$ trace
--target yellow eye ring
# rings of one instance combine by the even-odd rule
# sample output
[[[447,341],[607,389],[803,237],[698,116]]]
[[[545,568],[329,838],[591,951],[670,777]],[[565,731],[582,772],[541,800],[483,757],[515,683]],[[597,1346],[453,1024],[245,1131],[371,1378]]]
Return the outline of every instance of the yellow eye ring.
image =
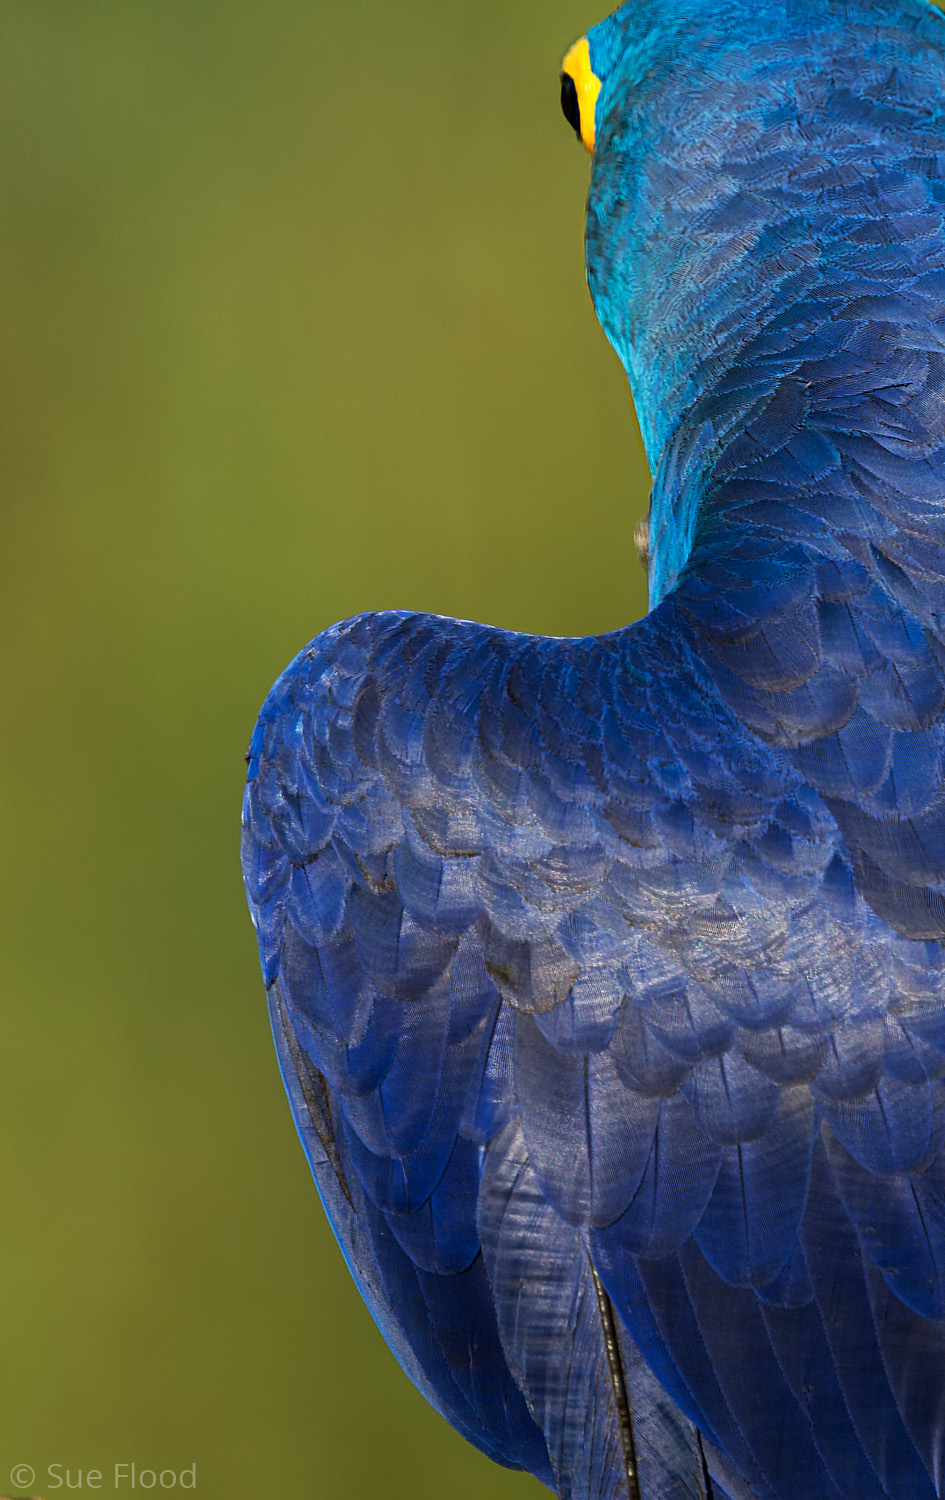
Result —
[[[563,112],[589,152],[593,152],[596,139],[596,107],[602,84],[591,68],[589,40],[585,37],[574,44],[564,59],[561,72],[562,100]]]

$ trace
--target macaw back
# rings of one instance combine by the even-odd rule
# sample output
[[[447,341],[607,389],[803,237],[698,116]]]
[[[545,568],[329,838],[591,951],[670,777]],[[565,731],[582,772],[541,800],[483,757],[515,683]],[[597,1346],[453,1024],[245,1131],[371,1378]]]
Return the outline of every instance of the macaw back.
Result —
[[[639,0],[589,33],[595,151],[588,215],[588,274],[597,311],[629,374],[652,467],[651,614],[612,636],[558,641],[415,614],[363,615],[321,634],[275,683],[253,736],[245,805],[244,865],[284,1078],[321,1196],[361,1292],[408,1375],[470,1442],[574,1500],[933,1500],[945,1486],[945,965],[945,21],[923,3],[676,4]]]

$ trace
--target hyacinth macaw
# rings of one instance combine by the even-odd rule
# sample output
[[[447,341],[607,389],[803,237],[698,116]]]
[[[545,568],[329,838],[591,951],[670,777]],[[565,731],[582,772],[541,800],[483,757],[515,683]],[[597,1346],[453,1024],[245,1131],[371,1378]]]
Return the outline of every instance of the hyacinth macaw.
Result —
[[[629,376],[653,473],[649,616],[612,635],[552,640],[412,613],[364,614],[321,633],[276,681],[252,738],[243,857],[283,1074],[320,1194],[351,1270],[388,1343],[415,1384],[472,1444],[574,1500],[930,1500],[945,1493],[945,130],[945,19],[920,0],[630,0],[567,55],[562,103],[593,155],[586,260],[595,309]]]

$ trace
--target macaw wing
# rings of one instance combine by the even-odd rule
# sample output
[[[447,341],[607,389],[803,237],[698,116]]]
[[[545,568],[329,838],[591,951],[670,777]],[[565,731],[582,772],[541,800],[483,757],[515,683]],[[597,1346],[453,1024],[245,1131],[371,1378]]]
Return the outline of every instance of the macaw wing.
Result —
[[[425,616],[364,616],[321,635],[274,686],[253,740],[246,800],[244,863],[286,1082],[325,1206],[370,1308],[408,1374],[459,1430],[500,1462],[527,1468],[564,1496],[627,1497],[629,1466],[659,1500],[706,1493],[707,1473],[733,1497],[792,1495],[800,1472],[811,1495],[883,1494],[884,1465],[896,1460],[919,1496],[934,1493],[914,1441],[919,1397],[908,1357],[863,1331],[871,1351],[839,1348],[829,1312],[838,1255],[854,1257],[861,1310],[891,1292],[900,1326],[940,1315],[939,1241],[933,1229],[921,1265],[901,1247],[932,1198],[899,1203],[890,1232],[876,1232],[869,1194],[896,1152],[897,1183],[914,1183],[938,1151],[932,1121],[941,994],[928,963],[857,895],[844,837],[787,743],[772,743],[716,679],[729,669],[668,607],[621,633],[589,640],[543,640]],[[853,1409],[858,1393],[880,1402],[872,1429],[896,1428],[885,1459]],[[758,1421],[759,1392],[780,1403],[781,1425]],[[812,1385],[838,1417],[832,1428],[809,1409]],[[888,1014],[893,1000],[922,992],[903,1023]],[[751,1342],[753,1379],[739,1375],[739,1336]],[[834,1157],[819,1143],[826,1114]],[[634,1416],[634,1442],[627,1437],[626,1390]]]

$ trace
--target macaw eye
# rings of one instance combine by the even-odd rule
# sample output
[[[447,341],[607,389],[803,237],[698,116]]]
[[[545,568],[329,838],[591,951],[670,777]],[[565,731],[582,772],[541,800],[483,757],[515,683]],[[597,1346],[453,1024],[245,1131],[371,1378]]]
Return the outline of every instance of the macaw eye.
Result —
[[[590,49],[588,40],[585,36],[571,48],[563,61],[561,76],[561,105],[565,117],[589,152],[593,152],[596,138],[596,106],[601,88],[601,80],[594,74],[590,60]]]
[[[573,78],[567,72],[562,72],[560,76],[561,88],[561,105],[564,116],[576,133],[580,140],[581,134],[581,126],[580,109],[576,86]]]

